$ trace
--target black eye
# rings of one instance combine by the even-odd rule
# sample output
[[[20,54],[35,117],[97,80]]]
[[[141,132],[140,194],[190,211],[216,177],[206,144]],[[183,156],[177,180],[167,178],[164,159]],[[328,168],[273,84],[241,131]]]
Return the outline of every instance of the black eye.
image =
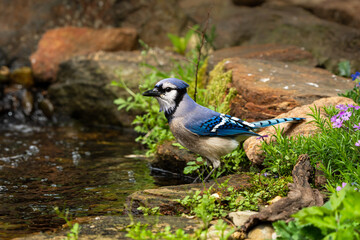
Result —
[[[167,92],[169,92],[173,89],[169,87],[165,88],[166,93]]]

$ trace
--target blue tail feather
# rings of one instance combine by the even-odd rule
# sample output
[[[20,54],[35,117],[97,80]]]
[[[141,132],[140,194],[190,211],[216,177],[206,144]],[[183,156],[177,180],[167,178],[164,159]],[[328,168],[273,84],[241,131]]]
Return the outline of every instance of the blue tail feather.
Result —
[[[252,123],[254,126],[254,128],[261,128],[270,126],[286,122],[299,122],[305,120],[305,118],[299,118],[296,117],[292,118],[285,118],[273,119],[260,121],[256,122],[252,122]]]

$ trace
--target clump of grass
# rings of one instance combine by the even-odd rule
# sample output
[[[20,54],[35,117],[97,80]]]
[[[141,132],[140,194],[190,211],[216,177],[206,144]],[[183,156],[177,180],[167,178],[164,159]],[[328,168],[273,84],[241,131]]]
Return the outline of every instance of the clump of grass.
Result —
[[[265,153],[265,157],[264,164],[268,170],[280,176],[290,176],[299,155],[305,153],[309,154],[313,166],[320,167],[328,181],[327,187],[329,191],[334,191],[335,187],[342,182],[351,182],[360,183],[360,163],[359,159],[360,155],[360,107],[352,105],[339,105],[335,107],[332,106],[324,108],[327,118],[322,118],[320,114],[320,110],[315,107],[311,108],[313,121],[317,126],[319,131],[310,136],[284,137],[279,129],[274,137],[276,141],[269,144],[263,142],[262,147]]]

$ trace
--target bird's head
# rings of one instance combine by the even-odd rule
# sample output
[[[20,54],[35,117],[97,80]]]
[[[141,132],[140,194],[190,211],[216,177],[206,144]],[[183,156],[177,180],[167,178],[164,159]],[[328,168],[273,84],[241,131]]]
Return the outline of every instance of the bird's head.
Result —
[[[160,105],[160,111],[164,111],[167,117],[172,115],[183,98],[187,91],[186,89],[189,85],[183,81],[175,78],[169,78],[161,80],[157,83],[154,88],[143,93],[143,96],[150,96],[156,98]]]

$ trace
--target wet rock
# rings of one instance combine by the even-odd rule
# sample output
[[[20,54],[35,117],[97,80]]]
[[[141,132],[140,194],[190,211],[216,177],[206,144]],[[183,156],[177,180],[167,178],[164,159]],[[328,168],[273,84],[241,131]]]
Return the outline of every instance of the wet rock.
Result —
[[[51,119],[53,115],[54,111],[54,107],[50,100],[46,98],[44,98],[37,104],[39,104],[39,108],[44,114],[48,119]]]
[[[224,62],[224,72],[232,71],[232,84],[236,89],[238,93],[237,97],[232,102],[231,108],[232,110],[231,115],[238,116],[249,121],[262,120],[275,117],[281,113],[287,112],[295,107],[310,103],[323,97],[336,96],[340,93],[353,88],[353,82],[349,79],[336,76],[325,70],[300,66],[294,64],[269,61],[252,59],[231,58]]]
[[[106,51],[133,50],[136,46],[137,42],[137,34],[135,29],[129,28],[124,28],[102,29],[100,30],[87,28],[65,27],[47,31],[40,40],[37,51],[30,57],[34,74],[40,81],[54,81],[58,70],[58,66],[61,62],[66,61],[75,56],[96,52],[101,50]]]
[[[261,240],[276,239],[276,235],[274,229],[271,224],[260,224],[262,225],[258,225],[248,233],[246,240]]]
[[[328,106],[335,106],[339,104],[355,104],[353,100],[348,98],[342,97],[331,97],[329,98],[323,98],[313,102],[313,103],[296,108],[286,113],[276,116],[276,118],[291,117],[302,117],[306,118],[305,122],[300,123],[296,124],[292,123],[286,123],[278,125],[282,128],[283,133],[287,136],[295,136],[302,135],[307,136],[319,131],[318,127],[313,123],[308,123],[313,119],[307,115],[312,113],[310,107],[318,106],[316,107],[321,110],[321,116],[326,118],[326,116],[322,108]],[[251,137],[244,142],[244,149],[250,161],[256,164],[261,164],[264,158],[262,154],[261,145],[261,140],[255,138],[257,137]],[[269,127],[258,133],[258,134],[271,136],[276,134],[276,129],[272,127]],[[263,140],[267,142],[275,140],[274,138],[268,137]]]
[[[232,212],[228,214],[228,218],[233,222],[236,227],[240,227],[244,225],[244,224],[252,215],[257,214],[257,212],[251,211],[239,211],[237,212]]]
[[[183,174],[183,171],[185,167],[186,167],[188,162],[197,160],[196,159],[196,155],[193,153],[185,149],[181,149],[178,147],[173,145],[174,142],[164,142],[164,143],[158,146],[155,157],[150,160],[150,162],[151,166],[169,171],[173,173]]]
[[[127,112],[124,110],[119,111],[113,101],[120,97],[128,98],[129,94],[125,89],[110,84],[114,81],[120,81],[119,78],[125,83],[128,88],[135,92],[139,92],[139,84],[143,79],[145,74],[149,73],[150,69],[142,65],[145,62],[154,66],[161,70],[168,70],[172,68],[172,59],[180,59],[177,55],[160,50],[152,50],[146,56],[137,51],[121,51],[114,53],[102,52],[76,57],[68,61],[61,64],[57,77],[57,83],[51,85],[48,91],[49,98],[54,106],[55,115],[67,116],[82,121],[86,124],[104,124],[130,126],[133,119],[138,112]]]
[[[11,82],[14,84],[18,84],[24,86],[25,88],[29,88],[33,86],[34,84],[34,80],[32,70],[30,67],[20,67],[22,68],[15,69],[10,75]]]
[[[0,69],[0,84],[8,83],[10,79],[10,72],[9,68],[5,66],[1,66]]]
[[[132,223],[130,218],[127,216],[100,216],[93,218],[78,218],[74,221],[80,223],[81,227],[79,239],[90,240],[101,240],[124,239],[129,239],[125,237],[126,233],[126,228]],[[181,228],[187,233],[192,233],[199,227],[199,220],[175,216],[149,216],[145,217],[136,217],[133,219],[135,223],[138,222],[149,225],[149,229],[153,226],[157,225],[157,231],[163,231],[165,227],[169,226],[175,230]],[[46,239],[61,240],[65,238],[70,229],[66,228],[64,230],[58,231],[55,233],[44,233],[34,234],[31,236],[27,236],[23,238],[14,238],[17,240],[44,240]]]
[[[296,46],[273,44],[262,44],[258,45],[239,46],[221,49],[216,51],[211,54],[209,58],[208,69],[213,69],[215,65],[222,61],[224,59],[237,57],[242,58],[261,59],[263,60],[278,61],[297,64],[312,67],[316,67],[316,61],[312,54],[304,49]]]
[[[174,215],[185,212],[189,211],[181,205],[176,199],[182,199],[186,196],[197,191],[198,190],[202,191],[204,188],[204,183],[196,183],[194,184],[190,184],[174,186],[162,187],[155,189],[149,189],[141,191],[136,192],[130,195],[127,199],[128,209],[134,213],[139,213],[138,206],[152,207],[160,207],[160,213],[166,215]],[[240,175],[236,174],[219,178],[218,181],[220,183],[224,182],[226,179],[230,178],[228,184],[229,188],[230,186],[237,190],[244,189],[250,186],[249,179],[250,181],[250,176],[246,175]],[[215,193],[218,188],[214,181],[211,181],[205,184],[205,190],[212,186]]]
[[[331,22],[318,18],[307,11],[301,8],[289,6],[274,7],[264,6],[254,8],[238,7],[234,7],[230,10],[226,9],[227,15],[215,22],[217,36],[221,36],[215,40],[215,47],[218,49],[232,46],[274,43],[289,45],[293,45],[301,47],[310,52],[315,56],[318,66],[322,66],[332,71],[336,71],[338,67],[338,63],[345,59],[349,60],[352,66],[356,69],[360,69],[360,53],[356,50],[360,48],[358,39],[360,38],[360,30]]]

